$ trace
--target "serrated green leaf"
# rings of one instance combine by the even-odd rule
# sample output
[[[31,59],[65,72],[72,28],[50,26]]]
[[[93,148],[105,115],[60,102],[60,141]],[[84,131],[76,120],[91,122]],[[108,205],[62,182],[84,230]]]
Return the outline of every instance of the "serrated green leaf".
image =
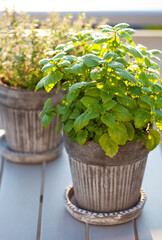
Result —
[[[42,71],[43,72],[47,71],[47,70],[52,68],[57,65],[53,64],[47,63],[47,64],[43,66]]]
[[[70,103],[76,99],[79,95],[80,92],[79,89],[75,89],[75,90],[70,92],[70,90],[66,96],[66,98],[68,102],[69,103]]]
[[[46,52],[47,57],[48,56],[51,56],[61,51],[59,50],[53,50],[55,51],[50,51]]]
[[[117,30],[121,29],[125,29],[125,28],[129,27],[129,24],[125,23],[121,23],[116,25],[113,27]]]
[[[76,74],[80,74],[84,73],[84,68],[83,63],[79,63],[74,65],[70,68],[69,69],[70,71]]]
[[[92,42],[96,44],[107,43],[111,38],[112,37],[101,36],[103,37],[99,37],[93,40]]]
[[[50,106],[52,99],[50,98],[48,98],[45,103],[43,108],[44,110],[48,107]]]
[[[59,59],[63,58],[66,54],[65,52],[62,52],[57,54],[53,57],[54,61],[55,59]]]
[[[74,121],[70,120],[68,120],[65,124],[63,128],[66,134],[71,131],[74,125]]]
[[[80,130],[77,134],[77,140],[80,145],[84,145],[85,141],[86,142],[88,134],[88,132],[85,128],[85,130]]]
[[[118,62],[112,61],[106,65],[109,66],[107,67],[114,69],[119,69],[119,68],[123,69],[124,68],[123,64]]]
[[[92,82],[78,82],[80,83],[76,83],[72,85],[69,89],[69,93],[71,93],[77,89],[86,85],[92,84]]]
[[[63,60],[68,61],[72,63],[75,61],[75,57],[72,55],[65,55],[63,58]]]
[[[151,54],[156,55],[161,53],[161,51],[156,49],[153,49],[149,51]]]
[[[105,154],[111,158],[115,156],[118,151],[118,145],[115,141],[114,142],[111,138],[107,133],[105,133],[100,137],[99,142],[99,143],[102,148],[105,152]]]
[[[136,79],[132,74],[125,70],[121,69],[119,70],[117,70],[116,73],[123,78],[128,81],[134,84],[136,84],[137,80]]]
[[[131,141],[134,137],[135,131],[133,125],[129,122],[124,122],[124,124],[127,130],[128,140]]]
[[[150,96],[146,96],[144,95],[140,97],[139,100],[140,102],[144,102],[145,103],[151,107],[154,105],[154,101]]]
[[[99,115],[99,113],[92,110],[88,110],[88,109],[83,113],[75,120],[74,124],[74,128],[76,132],[80,131],[81,129],[87,125],[88,125],[89,121],[90,120],[98,117]]]
[[[109,102],[111,99],[112,101],[112,99],[114,95],[114,93],[112,92],[106,92],[108,93],[104,92],[100,92],[100,96],[102,99],[103,103]]]
[[[100,90],[99,89],[95,87],[92,87],[88,89],[85,91],[86,96],[87,95],[93,97],[98,97],[100,94]]]
[[[99,61],[102,60],[100,58],[93,54],[88,54],[84,56],[83,57],[83,63],[88,67],[94,67],[99,65]]]
[[[112,113],[116,120],[119,121],[123,121],[123,122],[127,121],[131,121],[132,119],[132,115],[127,108],[126,108],[119,104],[118,104],[112,109]]]
[[[63,50],[64,46],[66,45],[64,44],[60,44],[54,49],[59,50]]]
[[[35,88],[35,92],[36,91],[41,88],[44,87],[45,84],[48,78],[48,75],[46,76],[40,80],[37,84]]]
[[[120,145],[125,145],[128,139],[127,129],[126,128],[124,124],[120,122],[121,123],[117,123],[115,127],[109,128],[108,133],[109,131],[109,134],[113,141]]]
[[[76,108],[75,108],[69,118],[72,119],[77,119],[75,118],[79,117],[80,113],[80,111]]]
[[[44,84],[44,86],[47,92],[49,92],[57,83],[57,82],[61,80],[63,75],[60,71],[56,71],[54,72],[50,72],[47,76],[46,80]]]
[[[133,40],[132,39],[129,33],[123,30],[121,30],[117,32],[118,36],[129,41]]]
[[[147,123],[149,123],[149,122],[151,118],[151,114],[145,110],[143,109],[139,109],[135,111],[134,117],[134,121],[135,127],[141,129],[145,127],[146,127]]]
[[[158,108],[162,108],[162,97],[161,97],[157,99],[155,104],[156,104],[157,109]]]
[[[116,53],[112,52],[107,52],[109,53],[105,53],[103,59],[105,60],[109,60],[116,59],[118,55]]]
[[[89,96],[85,96],[80,99],[80,100],[82,103],[86,108],[90,108],[95,104],[99,102],[100,101],[96,98],[94,98]]]
[[[92,80],[97,80],[99,76],[100,72],[98,69],[93,69],[92,71],[91,69],[90,76]]]
[[[42,117],[41,123],[43,127],[47,127],[52,120],[54,116],[54,113],[51,112],[47,114],[43,114],[45,115]]]
[[[38,62],[43,65],[44,65],[49,63],[50,61],[50,59],[43,59]]]
[[[117,96],[117,101],[121,104],[127,107],[127,108],[134,109],[136,107],[136,103],[135,100],[134,100],[131,98],[127,96],[121,97]]]
[[[70,61],[64,60],[60,63],[58,63],[58,66],[61,67],[70,67],[71,65]]]
[[[152,151],[155,147],[156,149],[156,147],[161,141],[160,135],[158,131],[154,129],[151,129],[149,132],[148,139],[147,137],[146,143],[146,147],[147,147],[149,151]]]
[[[108,111],[114,108],[117,104],[118,103],[114,100],[110,100],[110,101],[103,104],[103,109],[107,111]]]
[[[133,55],[133,57],[137,58],[141,58],[142,60],[143,56],[142,53],[139,51],[141,50],[139,50],[134,47],[130,45],[124,46],[126,45],[122,45],[122,49],[127,53],[131,53],[129,54]]]
[[[111,113],[107,113],[109,114],[103,115],[102,114],[101,119],[103,123],[107,126],[111,128],[116,126],[116,122],[115,119]]]

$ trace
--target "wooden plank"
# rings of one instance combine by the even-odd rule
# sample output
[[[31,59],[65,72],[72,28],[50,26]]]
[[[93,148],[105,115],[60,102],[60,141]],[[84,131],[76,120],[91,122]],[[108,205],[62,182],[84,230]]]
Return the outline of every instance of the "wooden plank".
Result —
[[[61,156],[56,160],[50,163],[46,163],[45,181],[44,196],[43,209],[42,222],[42,226],[41,239],[44,240],[58,239],[59,240],[85,240],[85,224],[80,222],[76,220],[69,214],[65,208],[63,198],[64,191],[67,186],[72,183],[69,166],[68,156],[64,150]]]
[[[90,238],[88,239],[93,240],[128,240],[134,240],[134,234],[132,221],[128,223],[115,226],[94,226],[90,225],[89,228],[89,232]]]
[[[145,190],[147,195],[147,199],[146,204],[140,217],[136,220],[137,224],[137,229],[139,240],[161,240],[162,238],[162,209],[161,207],[162,201],[162,157],[161,146],[158,146],[155,150],[149,153],[146,170],[145,173],[143,185],[143,189]]]
[[[0,194],[0,239],[13,240],[17,240],[21,239],[26,240],[36,240],[37,227],[40,196],[41,172],[41,165],[25,165],[12,163],[8,161],[5,161],[4,168],[3,177]]]

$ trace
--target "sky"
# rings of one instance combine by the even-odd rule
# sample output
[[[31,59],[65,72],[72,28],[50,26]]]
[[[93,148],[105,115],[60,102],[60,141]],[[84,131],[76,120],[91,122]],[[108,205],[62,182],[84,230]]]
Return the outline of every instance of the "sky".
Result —
[[[31,11],[29,12],[36,11],[69,11],[121,11],[162,11],[162,0],[114,0],[116,1],[110,0],[80,0],[82,1],[74,0],[44,0],[46,1],[40,0],[0,0],[0,11],[3,11],[5,7],[12,9],[13,7],[18,11]]]

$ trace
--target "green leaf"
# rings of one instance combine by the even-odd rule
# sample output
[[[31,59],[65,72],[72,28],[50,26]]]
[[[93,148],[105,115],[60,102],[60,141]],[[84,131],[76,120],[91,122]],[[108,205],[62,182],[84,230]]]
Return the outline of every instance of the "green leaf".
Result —
[[[121,31],[117,31],[119,32],[117,33],[119,37],[120,37],[129,41],[133,40],[132,39],[129,33],[123,30],[119,30]]]
[[[80,113],[80,111],[76,108],[75,108],[69,118],[72,119],[77,119],[75,118],[79,117]]]
[[[146,96],[144,95],[140,97],[139,100],[140,102],[144,102],[145,103],[151,107],[154,105],[154,101],[150,96]]]
[[[112,109],[112,113],[116,120],[119,121],[123,121],[123,122],[127,121],[131,121],[132,119],[132,115],[128,110],[128,109],[119,104],[118,104]]]
[[[84,145],[85,141],[86,142],[88,134],[88,132],[85,128],[85,130],[80,130],[77,134],[77,140],[80,145]]]
[[[118,146],[116,142],[112,140],[110,136],[106,133],[105,133],[100,137],[99,142],[99,143],[102,148],[105,152],[105,154],[111,158],[115,156],[118,151]]]
[[[62,53],[59,53],[53,57],[54,61],[56,59],[60,59],[64,57],[66,54],[65,52],[60,52]]]
[[[43,127],[47,127],[52,120],[54,116],[54,113],[51,112],[47,114],[43,114],[45,115],[42,117],[41,123]]]
[[[118,69],[119,68],[123,69],[124,68],[123,64],[118,62],[113,61],[109,63],[108,63],[107,67],[114,69]]]
[[[38,62],[43,65],[44,65],[49,63],[50,61],[50,59],[43,59]]]
[[[148,139],[147,137],[146,143],[146,147],[147,147],[149,151],[152,151],[155,147],[156,149],[156,147],[161,141],[160,135],[158,131],[154,129],[151,129],[149,132]]]
[[[156,49],[153,49],[149,51],[151,54],[156,55],[161,53],[161,51]]]
[[[103,59],[105,60],[109,60],[116,59],[118,55],[116,53],[112,52],[107,52],[109,53],[105,53]]]
[[[101,36],[103,37],[99,37],[93,40],[92,43],[99,44],[103,43],[107,43],[111,38],[112,37]]]
[[[143,109],[139,109],[135,111],[134,117],[134,121],[135,127],[141,129],[145,127],[146,127],[147,123],[149,123],[149,122],[151,118],[151,114]]]
[[[121,69],[119,70],[117,70],[116,73],[124,79],[129,81],[130,82],[134,84],[136,84],[137,80],[136,79],[132,74],[125,70]]]
[[[71,93],[77,89],[86,85],[92,84],[92,82],[78,82],[80,83],[76,83],[72,85],[69,89],[69,93]]]
[[[53,68],[55,65],[56,64],[52,64],[48,63],[49,64],[44,65],[42,69],[42,72],[44,72],[48,70],[49,69]]]
[[[57,83],[57,82],[61,80],[63,75],[60,71],[56,71],[54,72],[50,72],[47,76],[44,86],[47,92],[49,92]]]
[[[71,65],[70,61],[64,60],[60,63],[58,63],[58,66],[61,67],[70,67]]]
[[[48,98],[45,103],[43,108],[44,110],[50,106],[52,99],[50,98]]]
[[[71,92],[68,92],[67,96],[66,94],[66,98],[68,102],[69,103],[70,103],[76,99],[79,95],[80,92],[79,89],[77,89]]]
[[[99,65],[100,58],[95,55],[91,54],[86,54],[88,55],[83,56],[83,63],[88,67],[94,67]]]
[[[80,74],[84,73],[84,70],[83,63],[79,63],[74,65],[70,68],[68,69],[72,70],[70,71],[76,74]]]
[[[63,58],[63,60],[69,61],[69,62],[73,63],[74,62],[76,57],[75,57],[72,55],[65,55]]]
[[[92,71],[91,69],[90,76],[92,80],[97,80],[99,76],[100,72],[98,69],[93,69]]]
[[[88,96],[84,96],[84,97],[79,100],[83,103],[82,104],[87,108],[90,108],[95,104],[99,102],[99,100],[95,98]]]
[[[128,25],[130,24],[125,23],[121,23],[116,25],[113,27],[117,30],[124,29],[130,26]]]
[[[107,126],[111,128],[116,126],[116,122],[115,119],[111,113],[107,113],[109,114],[103,115],[102,114],[101,119],[103,123]]]
[[[66,45],[64,44],[60,44],[54,49],[59,50],[63,50],[64,46]]]
[[[156,107],[158,108],[162,108],[162,97],[161,97],[157,99],[156,102]]]
[[[124,122],[124,124],[127,130],[128,140],[131,141],[134,137],[135,133],[133,125],[129,122]]]
[[[78,117],[77,118],[74,123],[74,128],[76,132],[80,131],[81,129],[87,125],[88,125],[89,121],[90,120],[98,117],[99,115],[100,114],[96,112],[92,110],[93,111],[89,110],[87,110]]]
[[[113,97],[114,96],[113,92],[106,92],[108,93],[104,92],[102,92],[101,91],[100,96],[102,99],[103,103],[109,102]]]
[[[123,48],[126,53],[131,53],[129,54],[133,55],[133,57],[137,58],[141,58],[142,60],[143,56],[142,53],[134,47],[130,45],[124,46],[126,45],[122,45],[122,50]]]
[[[135,100],[134,100],[131,98],[127,96],[121,97],[117,96],[117,101],[121,104],[127,107],[127,108],[134,109],[136,107],[136,103]]]
[[[36,91],[41,88],[44,87],[45,84],[48,78],[48,75],[46,76],[40,80],[37,84],[35,88],[35,92]]]
[[[66,134],[71,131],[74,125],[74,121],[70,120],[66,122],[63,128],[64,129]]]
[[[110,100],[110,101],[103,104],[103,109],[107,111],[108,111],[114,108],[117,104],[118,103],[114,100]]]
[[[126,128],[123,123],[119,122],[121,123],[117,123],[115,127],[113,127],[109,128],[108,133],[109,131],[109,134],[113,141],[120,145],[125,145],[128,139],[127,129]]]
[[[92,87],[88,89],[85,91],[86,96],[87,95],[93,97],[98,97],[100,94],[100,90],[99,89],[95,87]]]

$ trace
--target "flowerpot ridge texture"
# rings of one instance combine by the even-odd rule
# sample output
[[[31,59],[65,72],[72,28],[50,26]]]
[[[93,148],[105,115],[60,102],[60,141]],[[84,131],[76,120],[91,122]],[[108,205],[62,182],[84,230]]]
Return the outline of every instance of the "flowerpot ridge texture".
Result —
[[[119,146],[119,151],[116,156],[112,158],[112,159],[105,155],[104,151],[101,149],[100,145],[92,141],[88,141],[82,146],[75,142],[71,142],[71,141],[66,134],[64,137],[65,146],[66,150],[69,155],[70,164],[75,196],[77,202],[80,208],[86,209],[91,211],[100,212],[110,212],[123,210],[128,209],[134,206],[139,201],[140,195],[140,191],[144,172],[148,153],[145,143],[138,141],[136,143],[130,142],[123,146]]]
[[[40,91],[36,92],[27,90],[19,89],[15,89],[1,85],[0,86],[0,106],[2,125],[6,133],[6,140],[9,148],[15,151],[22,152],[29,152],[31,153],[48,151],[57,147],[61,143],[62,139],[60,134],[56,135],[55,128],[59,120],[58,116],[54,118],[47,128],[41,127],[41,120],[39,115],[43,108],[45,101],[50,97],[52,98],[53,106],[55,106],[61,102],[63,93],[60,91],[56,96],[56,91],[55,89],[49,93],[47,93],[44,91]]]

